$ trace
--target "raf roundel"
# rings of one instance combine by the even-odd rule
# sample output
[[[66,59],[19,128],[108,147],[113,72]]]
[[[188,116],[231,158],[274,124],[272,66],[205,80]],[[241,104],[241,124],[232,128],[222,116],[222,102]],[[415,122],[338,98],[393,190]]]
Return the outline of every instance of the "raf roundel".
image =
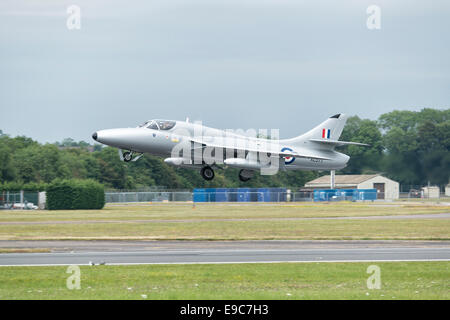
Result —
[[[290,164],[294,162],[295,158],[296,157],[284,157],[285,161],[285,164]],[[294,151],[290,148],[285,147],[281,149],[281,152],[289,151],[292,152]]]

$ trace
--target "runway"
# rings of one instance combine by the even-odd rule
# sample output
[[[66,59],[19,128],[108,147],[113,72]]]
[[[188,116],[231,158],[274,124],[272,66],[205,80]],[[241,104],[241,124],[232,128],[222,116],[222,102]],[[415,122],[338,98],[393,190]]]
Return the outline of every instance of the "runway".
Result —
[[[0,254],[0,266],[78,265],[101,264],[111,265],[144,264],[183,264],[206,263],[264,263],[287,262],[322,262],[393,261],[450,261],[450,243],[445,241],[294,241],[220,241],[214,242],[176,241],[136,241],[132,242],[122,241],[8,241],[1,241],[0,246],[4,248],[9,244],[9,248],[30,247],[33,243],[35,248],[52,248],[50,253],[8,253]]]

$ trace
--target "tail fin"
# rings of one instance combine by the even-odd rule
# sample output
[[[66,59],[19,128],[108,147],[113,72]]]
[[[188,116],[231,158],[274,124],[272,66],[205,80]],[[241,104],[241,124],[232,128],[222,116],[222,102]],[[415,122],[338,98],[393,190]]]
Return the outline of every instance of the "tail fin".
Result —
[[[304,134],[295,138],[288,140],[294,144],[303,143],[304,141],[313,140],[321,140],[325,141],[329,140],[333,141],[337,141],[342,133],[344,127],[346,122],[347,118],[344,114],[337,114],[332,116],[311,130]]]

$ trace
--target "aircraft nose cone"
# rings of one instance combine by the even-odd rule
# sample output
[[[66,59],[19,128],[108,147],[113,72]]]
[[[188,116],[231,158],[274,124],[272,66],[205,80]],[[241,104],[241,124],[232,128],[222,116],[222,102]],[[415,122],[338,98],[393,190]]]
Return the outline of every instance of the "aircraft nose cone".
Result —
[[[98,136],[97,132],[96,132],[92,134],[92,138],[97,141]]]

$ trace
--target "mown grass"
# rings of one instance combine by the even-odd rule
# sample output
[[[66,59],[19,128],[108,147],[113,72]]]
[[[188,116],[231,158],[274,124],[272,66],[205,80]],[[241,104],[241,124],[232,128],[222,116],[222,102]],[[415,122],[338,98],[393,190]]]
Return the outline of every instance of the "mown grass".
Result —
[[[424,240],[450,240],[450,220],[341,220],[335,221],[250,221],[228,222],[168,223],[89,224],[71,225],[52,225],[0,226],[0,239],[18,240],[55,239],[110,239],[163,240],[243,240],[298,239],[330,239],[401,239]]]
[[[0,240],[59,239],[138,239],[178,240],[182,239],[193,240],[247,240],[270,239],[383,239],[450,240],[450,219],[434,219],[366,220],[362,219],[344,220],[303,220],[294,218],[327,217],[347,217],[381,215],[401,215],[450,212],[449,206],[415,206],[403,205],[394,207],[377,205],[348,203],[342,204],[247,206],[214,205],[192,206],[180,205],[165,205],[130,207],[126,206],[107,208],[102,210],[84,211],[0,212]],[[14,224],[1,224],[1,222],[14,222]],[[31,222],[37,222],[42,224],[26,224]]]
[[[197,204],[194,208],[193,204],[182,204],[176,205],[164,204],[133,206],[134,205],[112,206],[106,207],[101,210],[76,210],[36,211],[0,211],[0,222],[35,222],[58,221],[122,221],[162,219],[166,220],[227,219],[279,218],[314,217],[368,216],[379,215],[400,215],[450,212],[450,205],[422,204],[414,204],[406,203],[402,204],[390,203],[354,203],[345,202],[341,203],[308,203],[304,204],[286,203],[267,205],[212,204]]]
[[[66,286],[66,280],[71,274],[66,273],[68,267],[0,267],[0,299],[450,299],[450,262],[378,262],[376,263],[286,263],[264,264],[237,264],[159,265],[109,266],[81,266],[81,290],[69,290]],[[381,289],[367,289],[367,267],[373,264],[379,266],[381,271]]]
[[[47,253],[51,252],[51,249],[47,248],[0,248],[0,253]]]

